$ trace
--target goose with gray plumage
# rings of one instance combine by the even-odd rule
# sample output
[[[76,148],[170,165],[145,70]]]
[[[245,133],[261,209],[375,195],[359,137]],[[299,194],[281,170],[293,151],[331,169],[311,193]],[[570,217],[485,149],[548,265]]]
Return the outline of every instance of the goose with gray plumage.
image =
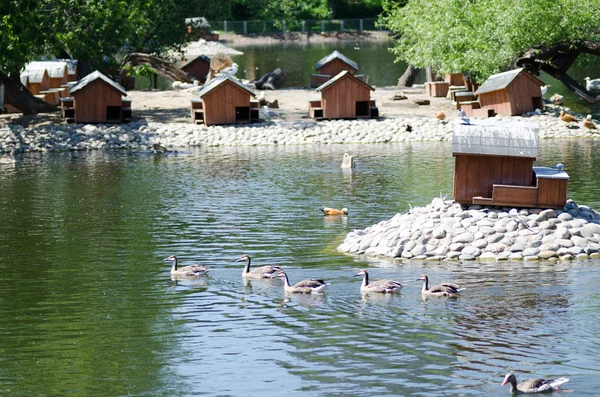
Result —
[[[512,373],[508,373],[505,377],[501,385],[503,386],[510,383],[510,394],[524,394],[545,393],[559,390],[557,387],[569,381],[569,379],[564,377],[556,379],[531,379],[517,384],[516,376]]]
[[[361,269],[354,277],[362,276],[363,280],[360,289],[361,293],[388,293],[390,294],[399,292],[405,285],[402,284],[396,281],[386,279],[382,279],[371,282],[369,282],[369,276],[367,270]]]
[[[163,261],[172,263],[171,274],[174,277],[197,277],[206,274],[210,270],[206,266],[200,265],[190,265],[182,267],[178,267],[178,260],[175,254],[163,259]]]
[[[422,274],[416,281],[423,280],[422,294],[428,296],[444,296],[449,297],[454,296],[462,291],[466,289],[456,284],[452,283],[443,283],[433,286],[429,289],[428,282],[428,277],[426,274]]]
[[[245,254],[234,262],[247,262],[242,272],[242,277],[248,279],[271,279],[276,277],[276,273],[282,269],[278,266],[264,266],[258,267],[251,269],[250,267],[251,263],[251,259],[249,255]]]
[[[293,285],[290,284],[287,274],[283,271],[279,271],[276,276],[278,278],[284,281],[284,291],[290,293],[300,293],[302,294],[319,293],[323,292],[324,290],[330,283],[326,283],[324,280],[318,279],[314,279],[304,280],[297,283]]]

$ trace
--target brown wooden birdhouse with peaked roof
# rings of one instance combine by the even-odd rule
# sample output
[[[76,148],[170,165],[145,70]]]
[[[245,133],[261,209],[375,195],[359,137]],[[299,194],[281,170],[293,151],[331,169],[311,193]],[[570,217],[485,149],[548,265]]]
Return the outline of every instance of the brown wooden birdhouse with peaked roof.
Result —
[[[331,53],[317,62],[314,67],[318,73],[311,75],[311,87],[315,88],[320,86],[336,75],[343,71],[347,71],[351,74],[355,74],[358,69],[358,64],[354,61],[343,55],[338,51],[336,50]]]
[[[125,120],[131,118],[131,113],[130,102],[122,98],[127,95],[126,90],[120,85],[98,71],[96,71],[81,79],[70,87],[69,91],[73,99],[74,121],[78,123],[120,123]]]
[[[528,72],[521,68],[496,74],[489,77],[474,93],[478,98],[478,105],[483,111],[475,111],[471,114],[476,117],[481,116],[491,116],[496,115],[506,116],[519,115],[533,111],[537,108],[543,109],[543,104],[541,90],[544,83]]]
[[[339,119],[366,118],[375,117],[379,116],[375,101],[370,99],[370,93],[375,89],[347,71],[343,71],[316,89],[316,91],[321,93],[321,101],[309,101],[309,115],[314,118]]]
[[[538,125],[531,123],[503,123],[490,120],[481,120],[468,125],[458,123],[454,125],[453,138],[453,155],[455,159],[454,184],[453,194],[456,202],[463,204],[470,204],[540,208],[561,208],[567,203],[567,187],[569,176],[560,168],[532,166],[538,154]]]
[[[203,84],[206,80],[208,74],[210,70],[210,58],[204,55],[200,55],[190,60],[186,63],[181,66],[181,69],[189,75]]]
[[[258,120],[258,103],[252,100],[255,96],[254,92],[244,85],[235,77],[228,75],[220,75],[204,85],[199,93],[200,101],[192,101],[192,118],[194,122],[202,122],[207,125],[224,124],[250,123]]]

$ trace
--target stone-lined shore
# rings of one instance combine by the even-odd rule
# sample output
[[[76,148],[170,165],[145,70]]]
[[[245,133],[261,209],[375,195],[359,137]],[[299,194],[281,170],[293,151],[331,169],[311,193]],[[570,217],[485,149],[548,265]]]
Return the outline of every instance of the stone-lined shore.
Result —
[[[371,143],[405,142],[410,141],[448,141],[452,139],[452,120],[456,115],[450,115],[447,122],[442,122],[433,117],[415,117],[383,118],[375,120],[337,120],[317,122],[305,119],[294,121],[264,122],[247,125],[207,126],[188,123],[174,123],[164,124],[156,123],[134,122],[127,124],[92,125],[72,124],[54,124],[33,128],[27,128],[17,125],[8,125],[0,128],[0,152],[6,152],[14,147],[18,152],[37,151],[56,151],[116,149],[147,150],[154,142],[170,148],[230,146],[243,145],[291,145],[314,144]],[[558,117],[559,108],[547,107],[547,112],[529,117],[496,117],[497,120],[529,121],[539,124],[540,139],[569,138],[598,138],[600,135],[580,125],[576,128],[570,127]],[[407,126],[411,127],[409,132]]]
[[[392,218],[362,230],[356,230],[348,234],[344,242],[338,247],[338,251],[351,254],[430,261],[453,260],[467,261],[472,260],[522,260],[526,261],[600,258],[600,213],[588,207],[569,200],[562,210],[547,209],[483,208],[474,204],[465,209],[458,203],[437,198],[425,207],[415,207],[405,214],[397,214]]]

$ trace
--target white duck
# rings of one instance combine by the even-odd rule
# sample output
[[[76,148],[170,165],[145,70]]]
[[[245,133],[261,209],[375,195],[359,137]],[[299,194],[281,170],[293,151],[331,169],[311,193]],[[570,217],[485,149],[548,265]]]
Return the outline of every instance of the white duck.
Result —
[[[557,390],[559,386],[569,381],[569,378],[547,379],[549,380],[541,379],[531,379],[517,384],[516,376],[512,373],[508,373],[505,377],[501,385],[503,386],[510,383],[510,394],[525,394],[542,393],[551,392]]]
[[[249,279],[270,279],[275,278],[276,273],[282,269],[278,266],[263,266],[250,269],[251,259],[249,255],[245,254],[234,262],[247,262],[242,272],[242,277]]]
[[[586,86],[586,90],[592,93],[600,93],[600,78],[595,79],[591,79],[588,77],[585,78]]]
[[[239,65],[235,63],[232,64],[232,65],[228,67],[221,70],[220,71],[219,73],[224,75],[235,76],[238,71],[239,67]]]
[[[324,289],[331,283],[326,283],[324,280],[316,279],[303,280],[291,286],[287,275],[284,271],[279,271],[276,276],[278,278],[284,280],[284,291],[290,293],[303,293],[301,294],[320,293],[324,291]]]

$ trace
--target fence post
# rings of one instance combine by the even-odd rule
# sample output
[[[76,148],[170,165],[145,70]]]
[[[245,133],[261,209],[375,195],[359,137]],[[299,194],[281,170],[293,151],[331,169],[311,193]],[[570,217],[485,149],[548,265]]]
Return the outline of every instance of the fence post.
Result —
[[[305,21],[302,21],[302,33],[305,33]]]
[[[363,19],[360,19],[360,23],[359,26],[360,24],[359,31],[362,32],[363,30]]]
[[[282,21],[282,33],[285,33],[285,21]]]
[[[321,31],[324,32],[324,22],[322,19],[321,24]]]
[[[341,20],[340,27],[340,31],[343,32],[344,30],[344,20]]]
[[[243,21],[243,32],[245,36],[247,33],[247,21]]]
[[[263,22],[263,33],[266,33],[266,22]]]
[[[224,33],[227,33],[227,22],[225,19],[224,24]]]

